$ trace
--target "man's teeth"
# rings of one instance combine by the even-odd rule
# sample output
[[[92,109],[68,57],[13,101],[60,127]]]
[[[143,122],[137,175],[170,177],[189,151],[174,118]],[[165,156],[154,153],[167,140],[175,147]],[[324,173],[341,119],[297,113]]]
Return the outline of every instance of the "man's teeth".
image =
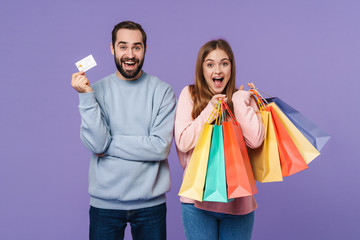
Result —
[[[125,62],[125,64],[130,65],[134,65],[136,63],[134,62]]]

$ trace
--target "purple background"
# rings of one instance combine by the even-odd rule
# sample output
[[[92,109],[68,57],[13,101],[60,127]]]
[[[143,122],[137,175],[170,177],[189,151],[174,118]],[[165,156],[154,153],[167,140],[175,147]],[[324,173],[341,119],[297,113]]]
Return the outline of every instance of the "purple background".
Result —
[[[360,114],[356,96],[359,92],[360,28],[360,1],[338,0],[307,0],[289,1],[285,0],[231,1],[102,1],[4,1],[0,3],[1,102],[0,135],[1,166],[0,171],[0,239],[87,239],[89,198],[87,191],[87,177],[90,154],[79,139],[78,95],[70,86],[71,74],[76,71],[75,62],[92,53],[99,66],[86,73],[91,82],[116,71],[110,51],[111,32],[114,25],[123,20],[132,20],[142,24],[148,35],[148,45],[144,70],[172,85],[177,96],[183,87],[193,82],[194,68],[197,53],[202,44],[212,39],[221,37],[229,41],[236,55],[237,69],[237,85],[252,81],[257,87],[274,96],[278,96],[319,125],[332,136],[319,157],[311,163],[308,170],[287,178],[281,183],[258,184],[259,193],[255,196],[259,205],[256,216],[253,239],[356,239],[360,236],[359,149],[359,122]],[[172,190],[167,194],[168,204],[168,239],[185,239],[181,223],[180,205],[177,195],[183,174],[173,147],[169,159],[172,176]]]

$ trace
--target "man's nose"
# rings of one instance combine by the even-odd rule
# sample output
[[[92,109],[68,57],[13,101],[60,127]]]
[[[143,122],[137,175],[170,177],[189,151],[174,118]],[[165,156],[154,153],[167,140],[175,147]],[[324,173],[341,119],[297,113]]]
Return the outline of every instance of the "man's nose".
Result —
[[[133,49],[129,48],[129,50],[128,48],[126,54],[129,58],[133,58],[134,56]]]

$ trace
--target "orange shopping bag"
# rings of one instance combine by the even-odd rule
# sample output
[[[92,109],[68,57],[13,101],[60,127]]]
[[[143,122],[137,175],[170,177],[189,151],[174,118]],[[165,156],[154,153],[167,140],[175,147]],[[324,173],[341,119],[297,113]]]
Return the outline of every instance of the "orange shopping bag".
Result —
[[[298,172],[304,170],[308,168],[307,164],[294,143],[272,106],[268,106],[266,109],[270,112],[274,123],[276,136],[278,143],[281,166],[283,176],[289,176]]]
[[[302,133],[290,120],[282,111],[277,105],[277,104],[273,102],[266,105],[268,106],[272,106],[273,110],[275,110],[276,113],[280,119],[290,136],[300,153],[304,159],[307,165],[318,156],[320,155],[320,153]]]
[[[228,199],[242,197],[256,194],[257,190],[255,181],[253,173],[249,159],[248,154],[243,136],[240,125],[236,120],[234,116],[225,102],[223,102],[224,108],[229,115],[231,120],[229,121],[223,121],[223,131],[224,145],[225,163],[226,175],[228,194]]]

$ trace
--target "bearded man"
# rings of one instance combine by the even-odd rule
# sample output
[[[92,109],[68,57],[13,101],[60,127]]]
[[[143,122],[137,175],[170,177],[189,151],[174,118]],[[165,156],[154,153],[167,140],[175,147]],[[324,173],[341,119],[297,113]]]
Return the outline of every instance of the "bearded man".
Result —
[[[71,85],[79,94],[79,109],[81,117],[80,137],[83,143],[92,153],[89,170],[90,218],[90,239],[123,239],[126,226],[129,221],[133,239],[166,239],[166,201],[165,194],[170,188],[170,173],[167,159],[172,141],[176,98],[171,87],[157,78],[148,74],[142,70],[146,49],[146,42],[147,36],[140,24],[129,21],[125,21],[116,25],[112,32],[111,52],[114,56],[116,68],[116,73],[107,76],[91,85],[84,72],[73,73]]]

